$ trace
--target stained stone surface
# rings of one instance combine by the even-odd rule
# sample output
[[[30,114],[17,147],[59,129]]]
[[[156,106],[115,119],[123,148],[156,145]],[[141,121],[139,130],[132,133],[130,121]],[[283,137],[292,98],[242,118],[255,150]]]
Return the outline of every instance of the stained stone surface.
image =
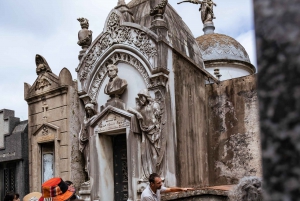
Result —
[[[260,105],[260,124],[262,137],[264,189],[266,193],[266,200],[270,200],[275,201],[279,200],[284,201],[293,201],[300,200],[300,131],[300,62],[300,12],[300,2],[293,0],[282,1],[280,0],[254,0],[256,39],[257,48],[258,72],[258,94]]]

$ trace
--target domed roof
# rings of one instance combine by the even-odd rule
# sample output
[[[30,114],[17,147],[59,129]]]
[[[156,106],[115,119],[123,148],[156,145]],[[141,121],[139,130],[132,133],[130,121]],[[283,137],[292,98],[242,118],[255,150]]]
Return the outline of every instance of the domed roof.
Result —
[[[205,34],[197,38],[196,39],[200,48],[201,54],[202,52],[202,57],[204,61],[215,60],[237,60],[245,62],[251,63],[248,55],[246,51],[242,45],[237,41],[231,37],[228,36],[223,34],[211,33],[213,34]]]
[[[203,61],[201,53],[196,40],[191,31],[178,14],[170,4],[168,4],[165,11],[164,16],[164,20],[166,21],[168,28],[168,37],[171,44],[173,48],[179,52],[183,53],[194,61],[198,64],[203,67]],[[151,26],[151,21],[152,23],[154,17],[150,16],[150,9],[156,6],[156,2],[160,2],[161,1],[147,0],[131,0],[127,5],[132,13],[135,20],[134,22],[148,28],[152,27]]]

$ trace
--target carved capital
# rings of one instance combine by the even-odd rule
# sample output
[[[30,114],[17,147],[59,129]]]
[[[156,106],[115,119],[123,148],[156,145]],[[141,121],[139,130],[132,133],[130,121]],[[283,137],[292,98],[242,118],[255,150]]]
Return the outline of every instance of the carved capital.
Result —
[[[83,101],[84,105],[86,105],[92,101],[92,100],[89,95],[85,93],[86,94],[82,94],[82,95],[78,97]]]
[[[152,88],[156,87],[161,86],[165,87],[167,84],[168,80],[168,76],[166,74],[162,73],[157,73],[150,77],[151,85],[152,85],[151,88]]]

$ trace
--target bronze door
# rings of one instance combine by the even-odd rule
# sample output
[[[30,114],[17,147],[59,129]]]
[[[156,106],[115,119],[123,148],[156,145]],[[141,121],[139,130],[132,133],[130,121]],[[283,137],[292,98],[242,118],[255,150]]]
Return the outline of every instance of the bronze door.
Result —
[[[127,158],[127,151],[126,138],[126,134],[120,134],[122,135],[117,135],[113,137],[113,144],[114,162],[113,160],[114,166],[114,185],[115,201],[127,201],[128,197],[128,179]]]

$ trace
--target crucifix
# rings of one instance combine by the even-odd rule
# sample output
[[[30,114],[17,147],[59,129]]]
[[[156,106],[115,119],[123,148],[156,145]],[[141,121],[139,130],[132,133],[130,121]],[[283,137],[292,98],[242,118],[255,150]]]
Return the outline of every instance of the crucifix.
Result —
[[[47,115],[46,114],[48,110],[48,106],[46,102],[47,101],[43,101],[43,107],[42,105],[43,113],[43,118],[45,122],[47,119]]]

